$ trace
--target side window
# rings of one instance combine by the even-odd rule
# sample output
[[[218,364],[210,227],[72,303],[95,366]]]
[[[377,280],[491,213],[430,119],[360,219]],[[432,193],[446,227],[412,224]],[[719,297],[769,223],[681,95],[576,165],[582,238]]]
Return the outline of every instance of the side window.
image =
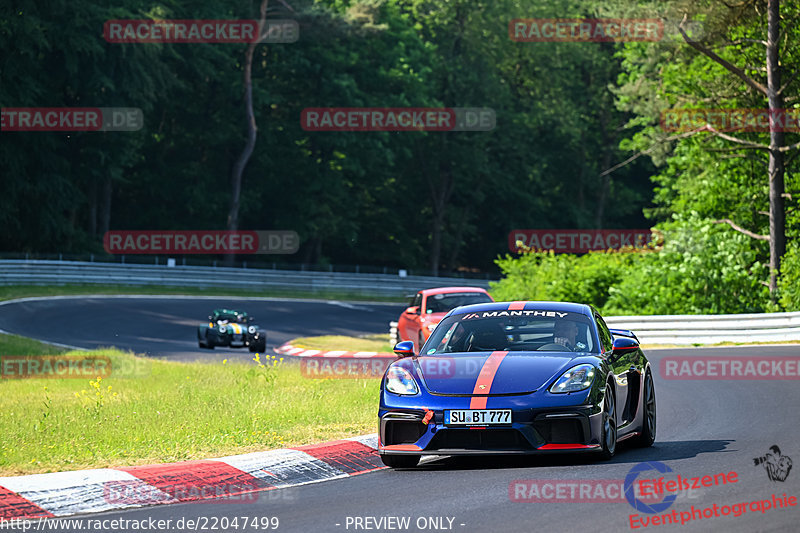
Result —
[[[597,314],[595,314],[595,319],[597,323],[601,346],[603,352],[607,352],[613,350],[613,339],[611,334],[607,326],[601,317]]]
[[[422,294],[418,292],[412,300],[410,306],[421,306],[422,304]]]

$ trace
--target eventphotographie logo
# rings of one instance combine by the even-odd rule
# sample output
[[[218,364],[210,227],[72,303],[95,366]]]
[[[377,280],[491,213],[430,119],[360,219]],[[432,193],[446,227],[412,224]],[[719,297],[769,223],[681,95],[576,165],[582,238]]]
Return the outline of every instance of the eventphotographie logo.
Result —
[[[636,483],[640,474],[650,471],[654,471],[658,474],[665,474],[672,473],[672,469],[664,463],[656,461],[651,461],[638,464],[631,468],[624,481],[624,490],[625,498],[632,507],[638,511],[650,514],[662,512],[671,507],[677,498],[677,494],[668,494],[656,502],[650,502],[635,493],[634,488],[634,484],[638,484],[641,493],[642,487],[642,483]],[[642,496],[647,496],[650,494],[642,494]]]
[[[792,459],[785,455],[782,455],[780,449],[777,445],[772,445],[765,455],[753,459],[755,466],[763,466],[766,471],[768,478],[772,481],[784,482],[787,478],[792,468]]]

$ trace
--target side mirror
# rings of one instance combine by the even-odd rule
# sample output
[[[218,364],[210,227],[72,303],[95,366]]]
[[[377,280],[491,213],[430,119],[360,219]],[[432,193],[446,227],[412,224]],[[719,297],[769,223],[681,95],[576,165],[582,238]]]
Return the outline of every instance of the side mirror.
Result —
[[[618,357],[625,354],[629,353],[635,350],[639,349],[639,343],[635,340],[631,338],[627,337],[618,337],[613,339],[613,354]]]
[[[405,311],[405,313],[414,315],[419,314],[420,314],[420,310],[419,306],[411,306],[413,307],[408,307]]]
[[[405,357],[414,356],[414,345],[412,341],[403,341],[396,344],[393,350],[397,356],[401,358]]]

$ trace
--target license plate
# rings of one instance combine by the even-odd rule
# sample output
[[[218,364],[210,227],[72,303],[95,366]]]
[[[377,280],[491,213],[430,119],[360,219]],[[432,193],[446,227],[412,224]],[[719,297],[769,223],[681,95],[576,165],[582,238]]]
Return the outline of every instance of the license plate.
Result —
[[[452,426],[480,426],[503,425],[511,425],[511,409],[473,409],[469,410],[445,410],[445,424]]]

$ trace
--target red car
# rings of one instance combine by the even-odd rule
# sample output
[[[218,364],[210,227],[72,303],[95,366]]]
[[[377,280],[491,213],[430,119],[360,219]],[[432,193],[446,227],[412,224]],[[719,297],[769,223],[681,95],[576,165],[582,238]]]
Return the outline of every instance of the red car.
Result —
[[[450,310],[463,305],[492,302],[494,301],[485,289],[474,287],[441,287],[421,290],[412,299],[410,305],[400,316],[398,320],[398,336],[400,341],[413,341],[417,352],[436,326]]]

